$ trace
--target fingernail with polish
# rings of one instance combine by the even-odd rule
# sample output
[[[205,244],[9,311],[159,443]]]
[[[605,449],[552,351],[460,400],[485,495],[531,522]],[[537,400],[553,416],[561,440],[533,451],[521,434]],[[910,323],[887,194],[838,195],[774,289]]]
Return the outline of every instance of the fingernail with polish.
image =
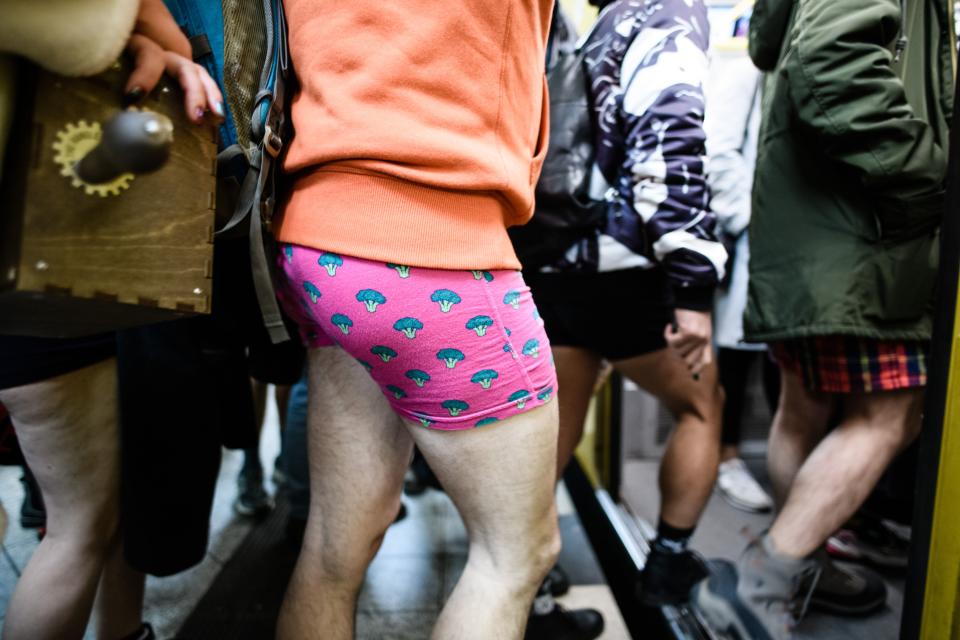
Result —
[[[222,102],[216,102],[213,106],[213,110],[216,115],[223,117],[224,115],[224,111]]]
[[[144,97],[145,93],[144,88],[137,86],[125,93],[123,97],[123,102],[124,106],[130,106],[140,101]]]
[[[195,118],[197,119],[201,119],[204,115],[205,111],[203,107],[198,107],[195,111]]]

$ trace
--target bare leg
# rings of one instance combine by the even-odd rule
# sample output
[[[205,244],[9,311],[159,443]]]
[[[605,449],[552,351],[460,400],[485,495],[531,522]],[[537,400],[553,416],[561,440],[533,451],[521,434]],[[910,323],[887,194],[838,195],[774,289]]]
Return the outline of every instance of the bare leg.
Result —
[[[549,404],[485,427],[453,432],[432,431],[415,425],[408,425],[416,443],[459,510],[469,534],[470,546],[466,567],[440,616],[432,636],[436,640],[522,639],[528,613],[538,587],[555,560],[561,547],[554,498],[557,432],[557,402]]]
[[[119,448],[117,422],[116,362],[112,359],[42,382],[0,391],[0,399],[11,413],[25,457],[41,488],[47,509],[47,532],[21,576],[7,610],[3,636],[7,640],[28,639],[32,640],[81,638],[90,615],[97,585],[117,527],[119,471]]]
[[[664,349],[656,352],[614,363],[615,368],[637,384],[663,401],[676,420],[676,427],[671,436],[661,462],[659,481],[661,493],[661,519],[677,528],[691,528],[696,525],[713,489],[719,463],[721,420],[723,394],[718,384],[716,364],[712,363],[705,368],[697,381],[693,380],[683,360],[672,350]]]
[[[817,548],[859,508],[895,455],[912,441],[919,432],[923,397],[922,388],[884,393],[850,395],[844,398],[844,418],[840,425],[818,444],[799,470],[784,507],[771,528],[769,534],[776,551],[795,558],[805,557]]]
[[[589,350],[571,347],[554,346],[552,350],[558,378],[559,428],[557,473],[558,481],[570,461],[583,435],[584,423],[600,367],[601,358]]]
[[[277,636],[281,640],[303,640],[307,639],[346,640],[353,638],[356,601],[366,570],[399,508],[403,477],[412,453],[412,440],[375,383],[358,363],[337,346],[309,351],[309,374],[310,394],[308,412],[311,505],[303,546],[280,613]]]
[[[773,422],[769,439],[767,461],[777,506],[782,508],[795,478],[803,463],[824,436],[835,407],[835,400],[831,395],[813,392],[805,388],[799,376],[787,370],[781,370],[781,385],[780,398]]]
[[[116,640],[127,637],[137,631],[141,625],[145,582],[145,574],[132,568],[124,559],[122,542],[118,534],[115,539],[103,570],[94,607],[97,640]]]

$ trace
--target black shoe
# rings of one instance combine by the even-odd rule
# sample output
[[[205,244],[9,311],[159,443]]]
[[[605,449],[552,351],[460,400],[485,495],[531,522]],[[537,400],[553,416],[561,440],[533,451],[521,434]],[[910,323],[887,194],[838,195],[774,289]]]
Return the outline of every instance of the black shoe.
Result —
[[[559,597],[567,593],[570,588],[570,582],[569,578],[563,569],[559,565],[555,565],[549,572],[547,576],[544,580],[544,585],[548,588],[550,593],[555,597]]]
[[[21,527],[25,529],[31,528],[34,529],[44,527],[46,522],[46,514],[41,491],[32,473],[27,466],[23,466],[23,472],[22,481],[24,492],[24,498],[21,506],[20,515],[20,519]]]
[[[809,606],[829,613],[846,616],[863,616],[868,615],[882,608],[886,604],[887,592],[886,586],[882,579],[867,570],[856,571],[842,567],[832,562],[825,553],[818,553],[817,558],[820,568],[815,584],[809,579],[802,589],[813,588]]]
[[[404,486],[403,491],[407,496],[414,497],[421,495],[426,492],[429,487],[424,483],[421,480],[412,470],[409,469],[404,480]]]
[[[257,519],[265,517],[273,507],[269,496],[264,489],[262,471],[242,469],[237,478],[237,496],[233,506],[236,513],[242,516]]]
[[[538,614],[535,606],[529,617],[524,638],[528,640],[593,640],[602,634],[604,627],[604,621],[602,616],[598,611],[591,609],[568,610],[554,603],[549,612]]]
[[[680,553],[673,553],[659,550],[653,545],[639,579],[638,598],[645,605],[655,607],[667,605],[680,605],[689,601],[690,593],[694,586],[710,574],[703,558],[688,549]]]
[[[826,547],[827,551],[832,557],[842,560],[863,562],[884,570],[902,571],[907,568],[909,544],[909,539],[902,537],[882,521],[871,518],[855,517],[842,529],[829,538]]]

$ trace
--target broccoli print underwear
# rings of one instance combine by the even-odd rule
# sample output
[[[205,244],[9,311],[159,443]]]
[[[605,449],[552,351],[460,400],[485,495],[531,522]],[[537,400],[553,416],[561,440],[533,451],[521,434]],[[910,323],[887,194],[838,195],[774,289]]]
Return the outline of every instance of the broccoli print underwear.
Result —
[[[287,313],[297,322],[304,342],[310,348],[339,345],[369,371],[399,415],[428,428],[454,430],[486,425],[550,402],[556,391],[556,376],[546,332],[528,288],[519,271],[461,271],[420,268],[348,257],[288,243],[278,256],[285,277],[277,294]]]

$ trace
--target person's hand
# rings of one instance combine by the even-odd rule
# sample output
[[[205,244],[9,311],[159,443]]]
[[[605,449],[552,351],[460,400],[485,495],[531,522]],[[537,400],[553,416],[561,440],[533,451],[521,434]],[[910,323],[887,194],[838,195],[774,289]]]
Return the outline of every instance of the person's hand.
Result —
[[[222,119],[224,114],[222,95],[218,86],[203,67],[194,63],[190,57],[190,44],[161,0],[142,0],[135,31],[128,42],[127,49],[134,59],[134,68],[125,87],[125,102],[133,104],[154,89],[165,71],[178,82],[184,93],[184,107],[188,118],[198,124],[204,121],[205,114],[211,112],[217,120]]]
[[[680,309],[675,309],[676,323],[668,325],[665,330],[664,336],[669,347],[674,349],[682,357],[695,379],[699,378],[700,373],[706,365],[710,364],[712,360],[712,347],[711,343],[712,329],[711,316],[709,312]]]

